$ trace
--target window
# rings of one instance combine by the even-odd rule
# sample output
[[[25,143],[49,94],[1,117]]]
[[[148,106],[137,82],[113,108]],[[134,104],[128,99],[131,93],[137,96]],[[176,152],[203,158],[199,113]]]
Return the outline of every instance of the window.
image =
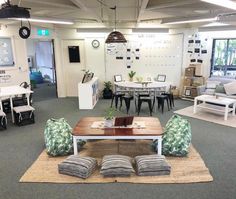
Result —
[[[211,67],[211,75],[216,76],[235,77],[236,77],[236,39],[214,39],[213,42],[212,58]]]

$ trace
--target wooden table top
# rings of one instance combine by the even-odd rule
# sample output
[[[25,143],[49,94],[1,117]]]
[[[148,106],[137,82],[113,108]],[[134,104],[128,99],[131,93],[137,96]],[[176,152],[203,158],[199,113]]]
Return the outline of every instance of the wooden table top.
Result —
[[[135,128],[113,128],[95,129],[90,126],[94,123],[92,122],[100,121],[104,121],[104,118],[100,117],[85,117],[78,121],[78,122],[74,128],[72,134],[75,136],[126,136],[124,135],[131,136],[158,136],[163,134],[163,131],[160,122],[158,118],[150,117],[134,117],[134,122],[136,121],[140,121],[145,122],[146,127],[141,129]]]

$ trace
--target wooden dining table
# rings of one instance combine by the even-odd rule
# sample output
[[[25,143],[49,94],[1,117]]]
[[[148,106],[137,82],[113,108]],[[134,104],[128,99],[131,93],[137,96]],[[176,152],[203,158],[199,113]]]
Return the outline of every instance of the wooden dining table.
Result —
[[[74,153],[75,155],[78,154],[77,141],[81,139],[82,140],[88,140],[93,139],[91,140],[110,139],[114,140],[119,139],[145,139],[158,140],[157,151],[158,155],[162,153],[162,139],[163,131],[162,127],[158,118],[152,117],[134,117],[133,123],[137,122],[141,122],[145,123],[145,128],[133,128],[121,126],[119,127],[115,126],[107,128],[108,127],[102,128],[92,128],[93,123],[96,122],[100,121],[104,121],[104,118],[100,117],[85,117],[81,119],[80,119],[74,128],[72,133],[73,137]]]

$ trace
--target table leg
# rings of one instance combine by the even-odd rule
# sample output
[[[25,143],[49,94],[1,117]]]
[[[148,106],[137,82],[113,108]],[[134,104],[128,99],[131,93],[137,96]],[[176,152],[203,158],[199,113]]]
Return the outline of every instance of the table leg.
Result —
[[[74,155],[77,155],[78,153],[77,143],[77,139],[74,135],[73,138],[73,143],[74,151]]]
[[[11,111],[12,118],[12,122],[15,123],[14,118],[13,106],[13,102],[12,97],[10,97],[10,101]]]
[[[3,107],[1,97],[0,100],[0,108],[3,112]]]
[[[30,101],[29,98],[30,94],[26,94],[27,100],[27,105],[30,105]]]
[[[229,105],[226,105],[225,108],[224,120],[227,120],[228,115],[228,111]]]
[[[233,107],[232,115],[235,116],[236,106],[236,102],[235,104],[234,102]]]
[[[195,114],[197,110],[197,99],[195,97],[194,101],[194,105],[193,112]]]
[[[158,141],[157,154],[160,155],[162,154],[162,137],[160,137],[159,136]]]

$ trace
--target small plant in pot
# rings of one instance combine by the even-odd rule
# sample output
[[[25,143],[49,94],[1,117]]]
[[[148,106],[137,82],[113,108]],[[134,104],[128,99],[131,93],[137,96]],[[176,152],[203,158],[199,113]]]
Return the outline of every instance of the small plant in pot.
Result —
[[[112,127],[113,126],[113,122],[115,110],[114,108],[110,107],[111,108],[107,109],[105,113],[107,114],[104,116],[105,121],[104,122],[104,126],[107,127]]]
[[[107,82],[104,82],[103,97],[105,99],[111,99],[112,97],[112,88],[111,90],[112,86],[112,83],[110,81],[106,81]]]
[[[131,70],[128,74],[129,76],[129,80],[132,81],[133,81],[133,77],[135,76],[136,72]]]

